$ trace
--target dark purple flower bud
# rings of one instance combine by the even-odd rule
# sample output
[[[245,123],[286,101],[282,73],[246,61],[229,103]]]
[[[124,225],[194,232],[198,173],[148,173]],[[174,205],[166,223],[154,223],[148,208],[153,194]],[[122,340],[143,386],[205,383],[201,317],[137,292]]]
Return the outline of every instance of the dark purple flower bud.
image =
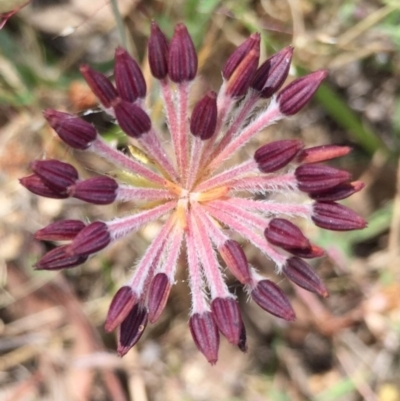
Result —
[[[116,181],[110,177],[104,176],[98,176],[100,177],[95,177],[85,180],[79,182],[73,186],[70,190],[70,195],[78,199],[94,204],[103,205],[112,203],[116,199],[117,193],[118,185]]]
[[[168,276],[164,273],[158,273],[152,280],[149,291],[148,301],[149,319],[150,323],[154,323],[158,320],[162,313],[166,305],[171,288],[171,284]]]
[[[239,342],[237,345],[239,349],[243,352],[247,352],[248,349],[247,344],[247,339],[246,332],[244,324],[243,325],[241,333],[239,340]]]
[[[123,321],[120,327],[117,352],[122,357],[138,342],[142,335],[147,325],[148,319],[148,314],[147,310],[144,306],[139,303],[134,306],[127,316]]]
[[[105,331],[110,332],[116,328],[123,322],[138,300],[131,287],[127,286],[122,286],[117,292],[114,296],[111,302],[107,316],[105,324]]]
[[[276,284],[269,280],[265,279],[258,282],[256,287],[252,290],[251,295],[254,301],[262,308],[268,312],[276,316],[284,319],[288,321],[293,321],[295,318],[295,313],[292,308],[286,296],[282,291]]]
[[[219,249],[220,254],[221,256],[232,273],[242,284],[248,284],[251,280],[249,265],[243,250],[239,244],[239,243],[233,240],[227,240]]]
[[[77,255],[89,255],[98,251],[106,247],[111,241],[111,237],[108,228],[107,224],[103,222],[95,222],[88,225],[83,229],[77,235],[69,246],[69,253]]]
[[[225,80],[229,80],[229,79],[241,63],[251,50],[257,50],[259,53],[260,47],[260,33],[254,33],[239,46],[236,49],[230,56],[226,62],[222,70],[222,74]]]
[[[259,168],[262,172],[269,173],[274,172],[284,167],[292,160],[293,160],[297,153],[302,149],[303,145],[302,141],[298,140],[279,140],[267,144],[259,148],[254,154],[254,158],[257,163]]]
[[[78,178],[78,172],[72,165],[53,159],[48,160],[37,160],[31,163],[31,167],[35,174],[41,177],[46,184],[50,187],[52,187],[58,190],[65,190],[76,182]]]
[[[347,146],[331,145],[323,145],[304,149],[298,154],[297,161],[301,163],[314,163],[321,162],[329,160],[346,155],[351,152],[352,148]]]
[[[282,86],[288,75],[288,74],[293,53],[293,46],[288,46],[266,60],[257,70],[250,86],[259,93],[262,98],[270,98]]]
[[[279,218],[273,218],[269,223],[268,227],[265,229],[264,234],[267,240],[271,243],[282,248],[287,250],[292,248],[299,249],[307,249],[311,247],[311,245],[309,241],[304,235],[298,227],[289,221],[285,219]]]
[[[290,257],[283,268],[283,272],[287,278],[299,286],[307,290],[318,294],[323,297],[327,297],[329,295],[327,290],[321,280],[311,267],[305,262],[301,259],[297,257]]]
[[[192,134],[196,137],[200,137],[200,139],[205,140],[211,138],[215,131],[216,126],[217,122],[217,103],[216,99],[217,95],[214,91],[209,91],[195,106],[192,113],[190,124],[190,130]]]
[[[297,248],[287,248],[286,250],[296,256],[307,259],[317,258],[322,257],[325,253],[324,249],[316,245],[312,245],[308,248],[303,249]]]
[[[65,268],[69,268],[77,266],[85,262],[89,257],[85,255],[72,255],[68,251],[68,245],[67,245],[57,247],[50,251],[45,254],[34,266],[36,270],[57,270]]]
[[[140,68],[136,61],[133,59],[125,49],[120,47],[116,49],[115,56],[115,62],[114,73],[115,83],[119,94],[122,99],[129,102],[133,102],[138,98],[144,98],[146,94],[146,83],[144,77]]]
[[[37,231],[34,235],[35,239],[39,240],[54,241],[61,241],[70,240],[74,239],[79,232],[86,226],[82,221],[78,220],[70,220],[63,220],[55,222]]]
[[[365,184],[359,181],[355,181],[355,182],[340,184],[328,190],[317,192],[310,194],[311,198],[318,201],[335,201],[345,199],[364,188]]]
[[[97,71],[92,69],[89,65],[85,64],[80,67],[80,71],[87,83],[90,88],[103,105],[107,108],[110,108],[112,103],[118,96],[118,94],[112,83],[110,81],[105,75]]]
[[[44,182],[42,178],[35,174],[19,179],[20,184],[22,185],[31,192],[37,195],[50,198],[59,199],[64,199],[69,197],[68,193],[64,190],[60,190],[53,187],[50,188],[47,183]]]
[[[145,111],[136,105],[125,101],[121,101],[114,105],[114,109],[116,118],[122,130],[128,135],[134,138],[139,138],[143,134],[148,132],[151,128],[151,121],[149,117]]]
[[[194,45],[185,25],[181,23],[176,25],[174,33],[170,43],[168,65],[168,74],[172,81],[176,83],[191,81],[195,78],[197,71],[197,65],[198,63],[197,56]]]
[[[297,184],[299,189],[304,192],[318,192],[327,190],[345,182],[351,180],[351,174],[346,171],[337,169],[329,166],[318,164],[305,164],[298,167],[295,171],[295,176],[297,180]]]
[[[154,21],[152,21],[151,26],[151,32],[148,44],[148,58],[151,71],[152,75],[156,78],[161,80],[167,77],[168,71],[168,67],[169,47],[167,38]]]
[[[290,116],[295,114],[306,105],[317,90],[322,81],[325,79],[328,74],[326,70],[320,70],[297,79],[288,85],[278,93],[277,100],[281,113],[287,116]]]
[[[50,109],[46,109],[43,113],[50,125],[64,142],[73,148],[82,150],[87,149],[96,138],[97,134],[96,129],[89,123],[75,116],[65,113]]]
[[[313,212],[312,219],[317,226],[326,229],[336,231],[346,231],[366,228],[367,224],[366,221],[360,216],[350,209],[342,205],[335,202],[316,202],[313,206]]]
[[[211,312],[205,312],[201,314],[196,313],[191,316],[189,323],[190,330],[194,341],[197,347],[203,354],[211,365],[213,365],[217,362],[218,358],[219,340],[219,333],[218,329]]]
[[[241,338],[243,335],[244,326],[238,304],[233,298],[215,298],[211,303],[211,307],[214,320],[216,323],[220,331],[227,339],[231,344],[235,345],[239,345]]]

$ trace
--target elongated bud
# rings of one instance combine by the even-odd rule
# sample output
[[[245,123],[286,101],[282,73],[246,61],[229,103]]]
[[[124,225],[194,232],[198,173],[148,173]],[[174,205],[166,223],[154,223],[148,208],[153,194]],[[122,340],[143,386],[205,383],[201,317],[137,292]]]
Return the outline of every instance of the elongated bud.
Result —
[[[328,292],[321,280],[311,267],[305,262],[301,259],[296,257],[290,257],[287,261],[283,268],[283,272],[287,278],[299,286],[307,290],[318,294],[323,297],[328,297]]]
[[[313,206],[313,212],[312,219],[317,226],[326,229],[336,231],[346,231],[366,228],[367,223],[363,218],[350,209],[342,205],[335,202],[316,202]]]
[[[138,98],[144,98],[146,94],[146,89],[147,89],[143,74],[138,64],[129,54],[125,49],[120,47],[116,49],[115,56],[114,79],[119,94],[122,99],[129,102],[133,102]]]
[[[238,304],[233,298],[216,298],[212,301],[211,306],[213,317],[220,331],[227,339],[231,344],[235,345],[239,345],[241,337],[243,334],[244,326]]]
[[[301,258],[309,259],[322,257],[325,253],[324,249],[316,245],[310,244],[312,245],[308,248],[300,249],[302,248],[287,248],[286,250],[296,256],[297,256]]]
[[[138,342],[142,335],[147,325],[148,319],[148,314],[147,310],[144,306],[139,303],[135,305],[121,324],[118,339],[118,346],[117,351],[119,356],[123,356]]]
[[[151,130],[151,121],[149,117],[145,111],[136,105],[125,101],[121,101],[114,105],[115,116],[116,116],[118,123],[123,131],[128,135],[134,138],[138,138],[145,133]]]
[[[203,354],[211,365],[213,365],[217,362],[218,358],[219,340],[219,333],[218,329],[211,312],[205,312],[201,314],[197,313],[192,315],[189,321],[189,325],[190,329],[194,342],[197,347]]]
[[[232,273],[242,284],[248,284],[251,280],[251,276],[249,266],[244,252],[239,243],[233,240],[227,240],[219,249],[220,254],[223,259]]]
[[[37,231],[34,235],[35,239],[39,240],[54,241],[61,241],[70,240],[74,239],[79,232],[86,226],[82,221],[78,220],[70,220],[63,220],[55,222]]]
[[[289,221],[285,219],[279,218],[273,218],[270,222],[267,228],[265,229],[264,234],[267,240],[271,243],[284,249],[289,249],[293,248],[306,249],[310,248],[311,244],[298,227]]]
[[[200,139],[205,140],[211,138],[215,131],[216,126],[217,122],[217,100],[216,102],[217,94],[213,91],[209,91],[195,106],[192,113],[190,124],[190,130],[192,134],[196,137],[200,137]]]
[[[92,142],[96,139],[97,135],[96,129],[89,123],[75,116],[65,113],[50,109],[46,109],[43,113],[50,125],[64,142],[73,148],[83,150],[88,148]]]
[[[151,71],[152,75],[156,78],[160,80],[166,78],[168,73],[168,69],[169,47],[167,38],[154,21],[152,21],[151,26],[151,32],[148,44],[148,58]]]
[[[293,46],[288,46],[266,60],[257,70],[250,86],[259,93],[262,98],[270,98],[282,86],[288,75],[293,52]]]
[[[226,86],[226,95],[233,97],[240,97],[245,95],[254,77],[255,72],[256,72],[259,60],[259,50],[253,48],[243,59],[234,71],[228,80]]]
[[[63,190],[56,189],[55,187],[51,187],[43,181],[43,179],[36,174],[32,174],[32,175],[24,177],[19,180],[20,184],[22,185],[31,192],[38,195],[49,198],[60,199],[65,199],[69,197],[67,191]]]
[[[66,268],[71,268],[79,265],[85,262],[89,257],[85,255],[71,255],[68,251],[68,245],[67,245],[57,247],[50,251],[45,254],[34,266],[36,270],[58,270]]]
[[[116,199],[117,193],[118,185],[116,181],[110,177],[104,176],[100,176],[87,179],[79,182],[72,187],[70,191],[70,195],[78,199],[94,204],[103,205],[112,203]]]
[[[89,65],[85,64],[80,67],[80,71],[87,83],[90,88],[105,108],[110,108],[112,103],[118,96],[117,92],[113,85],[107,77],[103,74],[93,69]]]
[[[295,318],[295,314],[286,296],[282,291],[276,284],[269,280],[265,279],[258,282],[257,286],[252,290],[251,295],[253,299],[261,308],[274,315],[288,321],[293,321]]]
[[[31,167],[35,174],[41,177],[45,183],[49,186],[59,190],[65,190],[76,182],[78,178],[78,172],[72,165],[53,159],[47,160],[37,160],[31,163]]]
[[[131,287],[127,286],[122,286],[117,292],[114,296],[111,302],[105,324],[105,331],[110,332],[116,328],[123,322],[138,300]]]
[[[170,42],[168,68],[168,74],[172,81],[176,83],[191,81],[195,78],[197,71],[197,65],[198,63],[197,56],[194,45],[185,25],[180,23],[176,25],[173,37]]]
[[[331,145],[323,145],[304,149],[299,153],[297,157],[297,161],[301,163],[314,163],[321,162],[344,156],[351,152],[352,148],[347,146]]]
[[[305,164],[298,167],[295,171],[295,176],[297,180],[297,184],[299,189],[304,192],[317,192],[327,190],[345,182],[351,180],[351,174],[346,171],[337,169],[329,166],[317,164]]]
[[[304,146],[301,140],[279,140],[267,144],[259,148],[254,154],[254,158],[257,163],[259,168],[262,172],[269,173],[274,172],[286,166],[289,162],[293,160],[297,154]]]
[[[108,227],[104,222],[95,222],[90,224],[80,231],[73,241],[69,246],[69,251],[71,254],[82,255],[89,255],[98,251],[105,248],[111,241],[111,237],[109,232]]]
[[[328,74],[326,70],[320,70],[295,80],[279,92],[277,99],[281,113],[287,116],[294,115],[304,107],[308,102],[317,90],[322,81],[325,79]]]
[[[319,201],[335,201],[345,199],[364,188],[365,184],[359,181],[355,181],[355,182],[340,184],[330,189],[324,191],[311,193],[310,196],[313,199]]]
[[[260,47],[260,33],[254,33],[240,45],[236,49],[230,56],[226,62],[222,70],[222,74],[224,79],[228,80],[251,50],[256,49],[259,53]]]
[[[171,289],[171,285],[170,281],[168,277],[165,273],[157,273],[153,279],[150,285],[148,303],[149,319],[150,323],[154,323],[158,320],[162,313],[166,305],[169,295]]]

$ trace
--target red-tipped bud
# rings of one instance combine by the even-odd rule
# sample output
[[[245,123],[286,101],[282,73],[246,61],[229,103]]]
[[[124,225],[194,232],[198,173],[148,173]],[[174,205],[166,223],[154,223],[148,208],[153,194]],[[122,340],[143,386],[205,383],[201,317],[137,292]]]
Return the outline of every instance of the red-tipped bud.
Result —
[[[308,248],[303,249],[297,248],[287,248],[286,250],[294,255],[299,257],[302,258],[309,259],[322,257],[325,253],[324,249],[316,245],[312,245]]]
[[[262,98],[269,98],[282,86],[288,75],[288,74],[293,53],[293,46],[288,46],[272,56],[263,63],[257,70],[250,86],[259,93]]]
[[[311,198],[318,201],[335,201],[345,199],[364,188],[365,184],[359,181],[354,182],[341,184],[332,188],[328,190],[323,191],[310,194]]]
[[[50,187],[47,183],[44,182],[42,178],[35,174],[19,179],[20,184],[22,185],[31,192],[37,195],[50,198],[59,199],[64,199],[69,197],[68,193],[64,190],[59,190],[54,187]]]
[[[176,83],[191,81],[195,78],[197,71],[197,65],[198,63],[197,56],[194,45],[185,25],[180,23],[176,25],[174,33],[170,43],[168,65],[168,74],[172,81]]]
[[[65,190],[76,182],[78,178],[78,173],[76,169],[70,164],[55,160],[49,159],[51,160],[37,160],[31,163],[31,167],[35,174],[41,177],[46,184],[50,187],[60,190]]]
[[[249,266],[244,252],[239,243],[233,240],[227,240],[219,249],[220,254],[221,256],[232,273],[242,284],[248,284],[251,280],[251,276]]]
[[[46,109],[43,113],[50,125],[64,142],[73,148],[82,150],[87,149],[96,138],[97,134],[96,129],[89,123],[75,116],[65,113],[50,109]]]
[[[121,101],[114,105],[114,109],[116,118],[122,130],[128,135],[134,138],[139,138],[143,134],[148,132],[151,128],[151,121],[149,117],[145,111],[136,105],[125,101]]]
[[[344,206],[334,202],[316,202],[313,206],[313,212],[312,219],[317,226],[326,229],[336,231],[346,231],[366,228],[367,223],[363,218],[350,209]]]
[[[136,304],[128,314],[121,324],[118,339],[118,346],[117,351],[119,356],[123,356],[138,342],[142,335],[147,325],[148,319],[148,314],[147,310],[144,306],[140,304]]]
[[[218,329],[211,312],[205,312],[201,314],[196,313],[191,316],[189,323],[190,330],[195,344],[197,347],[203,354],[211,365],[213,365],[217,362],[218,358],[219,340],[219,333]]]
[[[304,149],[299,153],[297,157],[297,161],[301,163],[314,163],[321,162],[344,156],[351,152],[352,148],[347,146],[331,145],[323,145]]]
[[[230,56],[226,62],[222,70],[222,74],[225,79],[228,80],[251,50],[257,50],[259,53],[260,47],[260,33],[254,33],[240,45],[236,49]]]
[[[37,231],[34,235],[35,239],[39,240],[54,241],[61,241],[70,240],[74,239],[79,232],[86,226],[82,221],[78,220],[62,220],[53,223]]]
[[[70,195],[78,199],[94,204],[103,205],[112,203],[116,199],[118,186],[117,182],[113,179],[109,177],[105,176],[98,176],[100,177],[95,177],[79,182],[70,189]]]
[[[351,174],[346,171],[337,169],[329,166],[317,164],[305,164],[298,167],[295,171],[295,176],[297,180],[297,184],[299,189],[304,192],[318,192],[330,189],[351,179]]]
[[[150,323],[154,323],[158,320],[162,313],[166,305],[171,288],[171,283],[168,277],[165,273],[157,273],[153,279],[150,285],[148,300],[149,319]]]
[[[287,250],[292,248],[299,249],[308,249],[311,245],[308,239],[304,235],[298,227],[289,221],[281,218],[273,218],[270,222],[267,228],[265,229],[264,234],[267,240],[271,243],[282,248]]]
[[[233,298],[216,298],[212,301],[211,306],[213,317],[220,331],[227,339],[231,344],[235,345],[239,345],[241,337],[243,334],[244,326],[238,304]]]
[[[209,91],[195,106],[192,113],[190,124],[190,130],[192,134],[196,137],[200,137],[200,139],[205,140],[211,138],[215,131],[216,126],[217,122],[217,103],[216,99],[217,95],[214,91]]]
[[[252,290],[251,295],[253,299],[261,308],[274,315],[288,321],[293,321],[295,318],[295,313],[292,308],[287,297],[277,285],[269,280],[265,279],[258,282],[256,287]]]
[[[240,97],[245,95],[254,77],[255,72],[256,72],[259,60],[259,50],[253,48],[244,58],[237,67],[233,73],[228,80],[226,86],[226,95],[233,97]]]
[[[114,296],[111,302],[105,324],[105,329],[107,332],[111,332],[121,324],[125,319],[134,306],[137,302],[137,298],[131,287],[127,286],[122,286],[117,292]]]
[[[48,252],[34,265],[35,269],[40,270],[58,270],[66,268],[71,268],[79,265],[83,263],[87,260],[88,256],[84,255],[71,255],[68,251],[68,244],[63,246],[59,246]]]
[[[111,241],[111,237],[109,232],[108,227],[104,222],[95,222],[90,224],[80,231],[73,241],[69,246],[68,250],[71,254],[80,255],[89,255],[98,251],[106,247]]]
[[[168,41],[164,34],[160,29],[156,23],[152,20],[151,27],[151,32],[148,44],[148,58],[151,72],[154,77],[158,79],[163,79],[167,77],[168,71],[168,66],[169,48]]]
[[[80,67],[80,71],[87,83],[90,88],[103,105],[107,108],[110,108],[112,103],[118,96],[117,92],[113,85],[107,77],[103,74],[93,69],[89,65],[85,64]]]
[[[125,49],[120,47],[116,49],[115,56],[114,76],[117,89],[120,96],[124,101],[133,102],[138,98],[144,98],[146,94],[146,83],[144,77],[140,68],[136,61],[133,59]]]
[[[318,294],[323,297],[328,297],[328,292],[321,280],[311,267],[305,262],[301,259],[296,257],[290,257],[283,268],[283,272],[287,278],[299,286],[307,290]]]
[[[281,113],[287,116],[290,116],[295,114],[303,108],[308,102],[317,90],[322,81],[325,79],[328,73],[324,70],[320,70],[295,80],[278,93],[277,100]]]
[[[262,172],[269,173],[274,172],[286,166],[296,155],[304,146],[301,140],[279,140],[267,144],[259,148],[254,154],[254,158],[257,163],[259,168]]]

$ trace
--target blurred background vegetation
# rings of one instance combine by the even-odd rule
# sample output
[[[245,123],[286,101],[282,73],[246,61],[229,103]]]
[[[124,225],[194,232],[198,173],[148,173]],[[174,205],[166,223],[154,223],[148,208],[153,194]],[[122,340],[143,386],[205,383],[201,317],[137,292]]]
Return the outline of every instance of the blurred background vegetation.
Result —
[[[111,400],[214,401],[359,400],[400,401],[400,171],[398,162],[400,149],[400,5],[399,0],[228,0],[116,0],[121,20],[108,0],[35,0],[10,19],[0,34],[0,400]],[[18,185],[18,178],[28,174],[30,161],[44,157],[59,158],[75,165],[85,175],[88,170],[102,171],[102,164],[62,146],[45,123],[41,111],[48,107],[81,114],[97,105],[77,71],[84,61],[111,75],[115,47],[123,43],[142,65],[149,86],[153,118],[162,122],[162,111],[156,83],[151,78],[146,59],[146,44],[151,19],[155,19],[169,36],[178,21],[186,24],[199,51],[200,73],[198,84],[217,89],[221,81],[220,70],[227,55],[251,33],[259,30],[262,36],[262,59],[290,43],[296,47],[290,79],[319,68],[328,68],[329,76],[309,106],[298,115],[265,131],[256,145],[275,138],[302,138],[309,146],[327,143],[350,144],[355,150],[337,164],[353,172],[354,178],[366,182],[366,188],[346,203],[368,220],[370,226],[361,232],[336,234],[309,226],[303,227],[314,241],[327,249],[327,256],[314,264],[332,294],[324,301],[302,290],[294,289],[278,276],[273,278],[289,293],[298,317],[294,323],[285,323],[263,313],[248,300],[234,280],[229,285],[240,299],[249,336],[249,351],[245,355],[222,340],[219,363],[211,368],[193,344],[187,327],[189,295],[183,268],[163,316],[158,324],[148,327],[139,344],[123,360],[115,357],[115,335],[105,333],[102,327],[110,299],[157,228],[156,224],[105,251],[82,266],[62,273],[33,271],[32,266],[49,245],[34,241],[32,234],[44,225],[61,218],[94,219],[113,215],[113,207],[85,206],[75,200],[60,201],[35,197]],[[125,138],[100,113],[85,116],[96,123],[109,141],[120,142]],[[245,245],[251,263],[273,277],[273,269],[257,252]]]

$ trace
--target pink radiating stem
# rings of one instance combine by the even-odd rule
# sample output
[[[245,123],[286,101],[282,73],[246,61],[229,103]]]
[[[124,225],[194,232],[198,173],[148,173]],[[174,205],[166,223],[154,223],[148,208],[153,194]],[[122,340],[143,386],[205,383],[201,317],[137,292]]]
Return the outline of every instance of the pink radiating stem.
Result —
[[[176,205],[176,201],[171,201],[166,203],[148,210],[141,212],[131,216],[124,217],[111,221],[107,223],[110,233],[112,240],[116,240],[137,229],[142,225],[157,219],[166,213],[172,210]]]
[[[189,166],[189,143],[188,110],[188,106],[189,82],[183,82],[178,84],[177,99],[177,112],[178,132],[177,137],[179,150],[177,164],[184,184],[187,185],[187,178]]]
[[[177,225],[174,230],[170,235],[168,249],[168,253],[165,259],[164,265],[160,272],[165,272],[172,283],[176,271],[178,258],[180,253],[182,244],[184,231],[181,227]]]
[[[208,166],[208,169],[213,170],[218,168],[222,162],[232,156],[237,150],[243,146],[255,135],[263,129],[280,119],[282,115],[279,110],[279,105],[273,100],[270,105],[266,111],[262,113],[253,121],[235,138],[224,148],[221,151],[210,163]]]
[[[203,151],[205,145],[204,141],[197,137],[192,137],[192,145],[190,159],[190,165],[188,170],[187,185],[187,189],[191,189],[195,183],[198,175],[199,169],[201,162]]]
[[[254,229],[247,227],[239,221],[231,216],[227,214],[223,211],[205,204],[204,206],[211,215],[218,220],[224,223],[243,237],[251,242],[258,248],[269,258],[273,260],[279,269],[284,265],[286,258],[287,257],[282,255],[272,248],[262,236],[254,232]]]
[[[293,173],[289,173],[284,175],[266,175],[262,176],[248,177],[245,179],[235,179],[225,184],[230,186],[234,190],[247,190],[251,192],[259,192],[261,191],[266,192],[276,192],[284,190],[293,190],[297,188],[297,181]]]
[[[152,188],[137,188],[129,186],[121,185],[118,188],[117,196],[116,201],[125,201],[148,200],[163,200],[174,199],[176,195],[172,194],[169,190],[164,189]]]
[[[158,184],[164,186],[166,182],[166,180],[138,162],[132,159],[125,155],[121,152],[111,147],[98,136],[95,141],[92,143],[88,149],[89,150],[110,162],[111,162],[119,166],[123,169],[127,170],[135,174],[137,174],[145,178],[150,181]]]

